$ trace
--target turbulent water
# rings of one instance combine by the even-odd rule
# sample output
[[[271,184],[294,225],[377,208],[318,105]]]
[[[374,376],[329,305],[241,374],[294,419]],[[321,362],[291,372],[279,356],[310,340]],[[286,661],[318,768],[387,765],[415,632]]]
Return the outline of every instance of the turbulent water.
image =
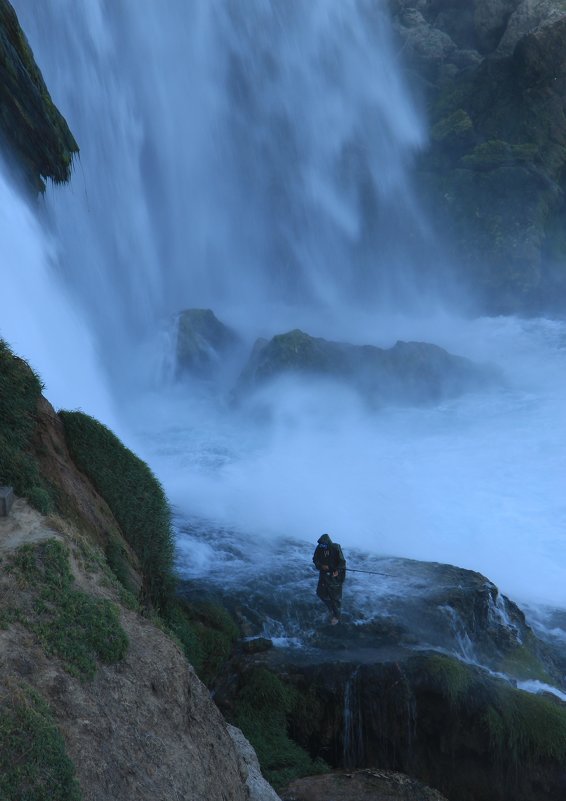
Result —
[[[0,184],[1,219],[12,264],[5,286],[13,300],[0,330],[17,351],[30,359],[47,384],[46,394],[60,407],[79,407],[104,419],[151,462],[174,504],[179,528],[179,566],[188,575],[206,575],[218,568],[218,553],[198,532],[209,524],[229,531],[227,538],[258,550],[257,571],[285,538],[294,539],[306,561],[319,534],[327,530],[348,549],[450,562],[481,571],[516,599],[565,606],[566,566],[566,454],[566,327],[562,321],[464,318],[455,309],[457,265],[443,265],[440,246],[413,192],[410,169],[414,154],[426,142],[426,126],[408,86],[387,17],[379,4],[354,0],[173,1],[18,0],[14,4],[48,85],[82,149],[70,187],[49,188],[37,219],[4,178]],[[505,387],[426,408],[391,408],[371,416],[348,387],[285,382],[238,410],[229,405],[227,391],[239,365],[216,392],[186,382],[173,385],[171,316],[185,307],[210,307],[247,342],[295,327],[332,339],[389,346],[398,338],[431,341],[455,353],[498,365],[505,374]],[[451,302],[438,288],[451,283]]]

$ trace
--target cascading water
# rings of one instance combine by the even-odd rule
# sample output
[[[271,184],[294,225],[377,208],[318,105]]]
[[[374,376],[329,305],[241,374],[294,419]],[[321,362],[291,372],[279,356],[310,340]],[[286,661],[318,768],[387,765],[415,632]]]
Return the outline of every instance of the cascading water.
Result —
[[[317,308],[335,308],[338,303],[375,304],[394,293],[399,303],[415,282],[414,262],[428,233],[409,187],[407,163],[424,138],[423,126],[414,110],[396,62],[387,16],[378,4],[349,0],[317,0],[308,4],[286,0],[255,0],[245,5],[227,0],[168,3],[166,9],[151,2],[72,2],[37,3],[21,0],[15,6],[57,102],[64,110],[82,150],[71,191],[52,193],[47,206],[62,245],[60,268],[100,337],[104,358],[119,361],[118,376],[144,336],[153,336],[161,319],[185,306],[207,306],[257,327],[273,318],[273,307],[293,307],[306,324]]]
[[[123,415],[118,431],[146,457],[162,479],[182,519],[190,514],[268,538],[285,534],[304,541],[330,529],[344,546],[455,563],[480,570],[513,596],[563,603],[566,569],[563,477],[565,328],[561,321],[461,320],[427,300],[428,314],[412,302],[442,280],[430,254],[434,244],[411,187],[409,163],[427,135],[403,78],[385,7],[365,0],[250,0],[245,4],[229,0],[174,1],[16,0],[15,6],[48,85],[82,149],[70,187],[48,188],[43,213],[50,237],[34,221],[22,235],[38,242],[47,307],[62,304],[74,344],[80,341],[70,320],[79,318],[95,343],[89,375],[110,383]],[[249,341],[299,326],[310,333],[354,342],[391,345],[398,337],[436,342],[454,352],[501,365],[507,373],[506,389],[424,409],[393,409],[371,418],[347,387],[322,390],[292,384],[266,395],[270,418],[259,422],[219,401],[200,397],[192,385],[164,386],[162,370],[168,320],[183,307],[210,307]],[[90,379],[81,388],[80,367],[69,377],[63,371],[59,341],[48,322],[41,325],[50,352],[34,343],[25,354],[50,384],[59,377],[70,389],[57,394],[58,405],[79,405],[109,422]],[[199,548],[203,573],[215,556],[189,537],[183,541],[191,555]],[[15,293],[23,331],[28,299],[15,283]],[[18,324],[2,331],[18,349]],[[53,258],[47,259],[50,238],[55,242]]]

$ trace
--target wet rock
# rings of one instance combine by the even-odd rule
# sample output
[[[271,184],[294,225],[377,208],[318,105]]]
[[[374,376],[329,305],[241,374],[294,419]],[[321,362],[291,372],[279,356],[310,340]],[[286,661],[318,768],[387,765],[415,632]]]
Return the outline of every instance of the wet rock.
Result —
[[[424,203],[435,208],[439,233],[448,246],[448,257],[461,266],[461,277],[480,294],[482,302],[491,310],[500,313],[564,310],[566,294],[564,259],[566,236],[561,222],[566,209],[564,176],[566,124],[563,111],[566,94],[564,47],[566,8],[560,0],[474,0],[464,4],[458,0],[432,0],[426,4],[415,0],[392,0],[395,23],[410,69],[425,79],[419,82],[428,101],[431,132],[430,147],[420,155],[418,168]],[[454,47],[439,48],[438,42],[448,36]]]
[[[419,342],[398,342],[389,350],[368,345],[359,346],[312,337],[299,329],[273,337],[270,341],[258,340],[240,379],[239,392],[259,386],[272,379],[285,374],[303,374],[338,379],[346,382],[374,403],[398,401],[415,403],[436,401],[444,397],[456,396],[466,391],[477,389],[493,381],[496,375],[490,368],[478,366],[465,358],[453,355],[435,345]]]
[[[334,772],[330,774],[299,779],[290,784],[282,793],[282,801],[326,801],[330,798],[334,801],[446,801],[445,797],[436,791],[402,774],[387,770],[367,769],[350,772]]]
[[[249,654],[255,654],[267,651],[273,648],[273,641],[264,637],[256,637],[254,638],[243,641],[241,646],[244,653]]]
[[[220,367],[224,358],[239,345],[239,337],[234,331],[217,319],[211,309],[188,309],[181,312],[178,317],[177,332],[176,362],[178,374],[189,373],[206,377],[214,374]]]
[[[545,698],[525,693],[479,669],[443,655],[423,653],[406,659],[365,665],[300,666],[292,677],[299,687],[315,687],[323,708],[316,722],[316,734],[310,733],[308,744],[336,768],[378,766],[406,774],[438,790],[448,798],[466,801],[546,801],[550,798],[560,798],[566,790],[566,779],[562,766],[566,753],[564,744],[557,745],[566,724],[566,709]]]

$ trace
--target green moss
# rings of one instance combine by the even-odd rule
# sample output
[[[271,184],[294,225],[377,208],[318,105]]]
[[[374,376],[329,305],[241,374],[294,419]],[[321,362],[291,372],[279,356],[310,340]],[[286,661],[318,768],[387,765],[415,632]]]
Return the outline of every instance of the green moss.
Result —
[[[473,123],[468,113],[464,109],[459,109],[444,117],[432,127],[431,134],[434,141],[439,142],[443,142],[448,139],[458,138],[465,134],[470,133],[473,129]]]
[[[73,155],[78,152],[78,147],[64,119],[53,103],[25,36],[22,31],[13,8],[7,0],[0,0],[0,131],[16,152],[30,182],[36,189],[43,190],[44,186],[41,176],[60,182],[69,180]]]
[[[535,679],[552,685],[553,679],[539,659],[534,651],[527,644],[516,647],[507,654],[499,667],[502,672],[518,679]]]
[[[172,602],[175,583],[173,573],[173,539],[170,510],[163,489],[147,465],[125,446],[120,441],[110,430],[93,418],[79,412],[61,412],[60,416],[64,425],[67,443],[72,456],[78,466],[89,478],[110,507],[127,541],[139,559],[142,571],[144,597],[154,605],[158,611],[165,612],[167,605]]]
[[[125,656],[128,645],[127,637],[120,625],[118,611],[115,605],[104,599],[97,599],[74,588],[74,578],[70,569],[68,548],[57,540],[50,540],[36,545],[26,545],[17,550],[8,563],[7,570],[15,574],[27,589],[30,597],[27,602],[17,610],[18,620],[36,635],[46,653],[55,655],[61,659],[69,673],[83,679],[92,678],[96,672],[98,660],[108,663],[117,662]]]
[[[492,169],[501,165],[532,162],[537,159],[538,149],[536,144],[527,143],[519,144],[512,144],[499,140],[489,140],[475,147],[472,152],[462,158],[462,162],[466,167],[474,169]]]
[[[0,484],[14,487],[16,494],[25,497],[40,511],[44,513],[52,511],[55,505],[53,491],[41,475],[38,459],[33,449],[33,440],[36,424],[36,412],[42,389],[41,381],[25,361],[15,356],[5,342],[0,339]]]
[[[0,798],[4,801],[80,801],[81,793],[74,775],[74,767],[66,753],[64,739],[54,723],[49,707],[33,689],[24,687],[12,688],[0,694]]]
[[[211,686],[223,666],[231,656],[234,642],[239,636],[239,629],[227,610],[217,603],[190,604],[179,598],[168,610],[165,620],[167,626],[179,641],[187,657],[204,683]]]
[[[328,771],[328,766],[321,760],[313,761],[307,752],[291,739],[288,734],[288,721],[300,700],[300,696],[294,688],[286,685],[276,676],[265,668],[256,668],[246,675],[236,702],[236,723],[255,748],[265,778],[277,788],[283,786],[296,777]]]
[[[473,684],[473,676],[468,666],[456,659],[441,655],[431,655],[425,660],[424,671],[429,681],[442,695],[447,697],[453,703],[463,699],[470,691]]]
[[[452,712],[450,723],[447,719],[443,732],[451,738],[451,749],[454,753],[475,734],[479,747],[484,748],[487,738],[490,760],[515,771],[530,772],[535,764],[548,760],[566,763],[566,707],[548,698],[518,690],[507,682],[490,676],[483,671],[443,655],[433,655],[415,661],[413,668],[421,686],[449,700]]]
[[[511,762],[515,765],[525,767],[546,760],[553,760],[563,764],[566,760],[566,710],[560,705],[544,697],[529,694],[504,685],[493,699],[492,703],[485,712],[484,721],[491,748],[500,762]]]

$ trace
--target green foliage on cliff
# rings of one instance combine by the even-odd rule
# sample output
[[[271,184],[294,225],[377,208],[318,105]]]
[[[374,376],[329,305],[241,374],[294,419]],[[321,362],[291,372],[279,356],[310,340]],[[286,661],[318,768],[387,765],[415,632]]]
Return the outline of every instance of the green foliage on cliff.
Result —
[[[50,709],[37,692],[29,687],[0,687],[0,798],[4,801],[80,801],[81,793],[74,775],[74,766],[66,754],[64,739],[54,723]]]
[[[191,604],[180,599],[170,606],[166,616],[166,624],[179,641],[187,657],[204,683],[210,686],[230,656],[234,642],[239,636],[239,630],[229,613],[220,605],[211,603]]]
[[[42,388],[41,381],[25,361],[15,356],[5,342],[0,339],[0,485],[12,486],[17,494],[28,498],[31,503],[43,513],[49,513],[54,506],[53,492],[41,476],[38,462],[32,448],[32,443],[36,422],[36,411]]]
[[[265,668],[256,668],[244,677],[244,681],[236,702],[235,723],[240,727],[255,749],[265,778],[277,788],[283,786],[298,777],[328,771],[328,766],[321,760],[312,760],[308,753],[288,736],[289,720],[301,702],[302,696],[293,688],[285,684],[276,676]]]
[[[75,676],[85,679],[94,677],[97,667],[97,659],[110,664],[116,662],[125,656],[128,646],[127,636],[121,627],[116,606],[106,599],[97,599],[75,588],[69,561],[69,553],[67,547],[57,540],[53,539],[36,545],[25,545],[18,549],[9,561],[7,569],[15,574],[27,591],[15,608],[16,619],[36,635],[45,651],[58,657],[63,661],[68,672]]]
[[[173,562],[173,539],[170,510],[162,487],[145,462],[124,446],[110,430],[92,417],[79,412],[60,412],[70,453],[77,465],[88,477],[110,507],[126,539],[139,559],[143,576],[143,590],[146,599],[152,603],[159,612],[164,613],[172,600],[174,589]]]
[[[53,103],[13,8],[7,0],[0,0],[0,132],[11,145],[19,156],[28,180],[39,190],[44,190],[42,176],[58,183],[69,180],[73,155],[78,152],[78,147],[64,119]]]

